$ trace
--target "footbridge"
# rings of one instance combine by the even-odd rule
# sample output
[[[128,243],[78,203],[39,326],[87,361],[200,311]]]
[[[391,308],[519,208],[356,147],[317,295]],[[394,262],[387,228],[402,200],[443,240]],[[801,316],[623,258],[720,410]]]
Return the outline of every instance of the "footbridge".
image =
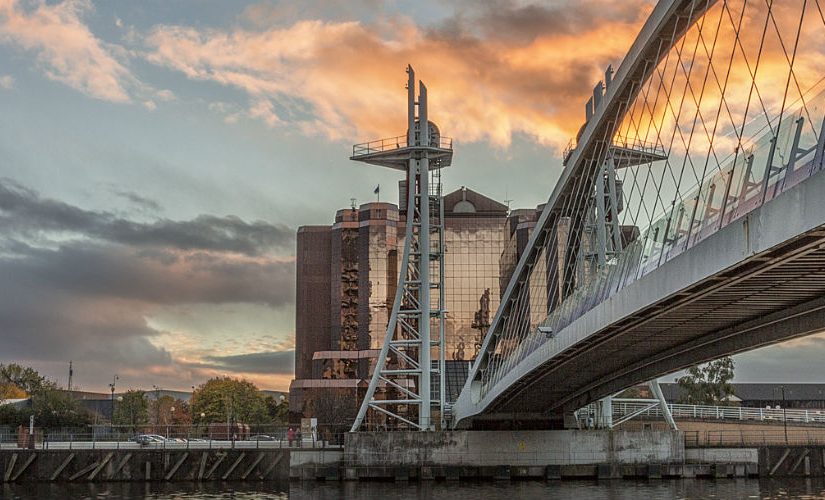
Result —
[[[559,427],[574,410],[622,389],[699,363],[825,330],[825,180],[823,161],[825,101],[825,8],[820,0],[662,0],[657,4],[617,71],[608,68],[585,107],[586,122],[564,157],[565,166],[513,274],[458,400],[449,408],[452,427],[486,429]]]

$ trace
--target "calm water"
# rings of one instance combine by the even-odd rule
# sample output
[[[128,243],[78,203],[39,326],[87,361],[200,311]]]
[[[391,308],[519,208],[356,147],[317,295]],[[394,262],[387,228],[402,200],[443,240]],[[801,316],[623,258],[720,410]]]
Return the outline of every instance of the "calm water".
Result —
[[[534,498],[539,499],[608,499],[612,500],[661,499],[741,499],[825,498],[825,480],[819,479],[762,480],[750,479],[725,480],[597,481],[541,482],[537,481],[458,483],[435,482],[402,484],[398,483],[266,483],[198,485],[191,484],[156,484],[128,483],[61,485],[48,484],[0,486],[0,498],[5,499],[207,499],[231,499],[246,500],[294,498],[299,499],[332,499],[343,498],[366,499],[415,499],[428,498],[451,499],[483,498],[484,500]]]

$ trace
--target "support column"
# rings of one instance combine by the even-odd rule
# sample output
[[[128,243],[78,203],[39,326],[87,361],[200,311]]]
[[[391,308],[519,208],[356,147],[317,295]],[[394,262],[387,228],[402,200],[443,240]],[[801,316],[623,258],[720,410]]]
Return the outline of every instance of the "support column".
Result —
[[[655,379],[648,382],[648,384],[656,399],[658,399],[664,418],[673,430],[678,430],[666,400],[659,384],[658,379]]]
[[[419,423],[423,431],[431,428],[431,408],[432,404],[431,389],[431,353],[430,330],[431,309],[430,294],[430,209],[429,186],[429,163],[427,152],[423,151],[419,163],[419,208],[420,212],[419,243],[420,258],[419,263],[420,282],[419,295],[421,320],[419,326],[420,340],[421,344],[419,357],[420,369],[420,394],[421,402]],[[427,91],[424,84],[420,82],[419,93],[419,145],[429,145],[429,131],[427,111]]]

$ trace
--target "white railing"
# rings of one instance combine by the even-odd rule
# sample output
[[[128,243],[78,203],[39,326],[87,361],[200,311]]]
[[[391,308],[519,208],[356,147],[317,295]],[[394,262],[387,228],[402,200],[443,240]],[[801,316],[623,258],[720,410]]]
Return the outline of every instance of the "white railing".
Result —
[[[728,406],[716,406],[677,404],[667,404],[675,420],[676,419],[762,421],[772,422],[779,421],[813,424],[825,424],[825,409],[803,409],[759,408]],[[616,421],[623,416],[638,412],[640,417],[662,418],[660,406],[651,406],[652,400],[631,400],[613,399],[613,417]]]

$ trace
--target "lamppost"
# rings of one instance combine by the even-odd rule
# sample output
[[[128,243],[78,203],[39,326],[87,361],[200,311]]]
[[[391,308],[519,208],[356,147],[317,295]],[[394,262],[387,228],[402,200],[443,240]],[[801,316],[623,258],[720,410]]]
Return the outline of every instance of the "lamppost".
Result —
[[[117,399],[118,403],[118,407],[119,407],[122,409],[123,396],[118,396]],[[113,426],[115,424],[114,419],[114,414],[113,412],[112,422]],[[118,439],[120,439],[119,437]]]
[[[786,414],[785,391],[784,385],[780,386],[782,397],[783,419],[784,429],[784,433],[786,444],[787,446],[788,442],[787,417]]]
[[[114,419],[115,403],[115,399],[114,395],[116,388],[116,383],[119,378],[116,373],[113,378],[113,382],[109,385],[111,392],[111,418],[112,424]]]
[[[784,385],[780,385],[778,388],[780,392],[782,404],[781,405],[783,417],[783,425],[785,441],[787,446],[789,441],[788,437],[787,422],[787,418],[785,393],[785,389]],[[776,392],[777,388],[775,386],[774,391],[774,397],[776,396]]]
[[[170,420],[172,424],[173,426],[174,424],[174,417],[175,407],[171,405],[170,410]],[[167,429],[166,436],[168,439],[169,435],[169,424],[167,421]]]
[[[160,424],[160,407],[159,403],[160,391],[161,390],[158,386],[153,384],[153,389],[155,393],[155,401],[156,413],[155,424],[156,426]]]

